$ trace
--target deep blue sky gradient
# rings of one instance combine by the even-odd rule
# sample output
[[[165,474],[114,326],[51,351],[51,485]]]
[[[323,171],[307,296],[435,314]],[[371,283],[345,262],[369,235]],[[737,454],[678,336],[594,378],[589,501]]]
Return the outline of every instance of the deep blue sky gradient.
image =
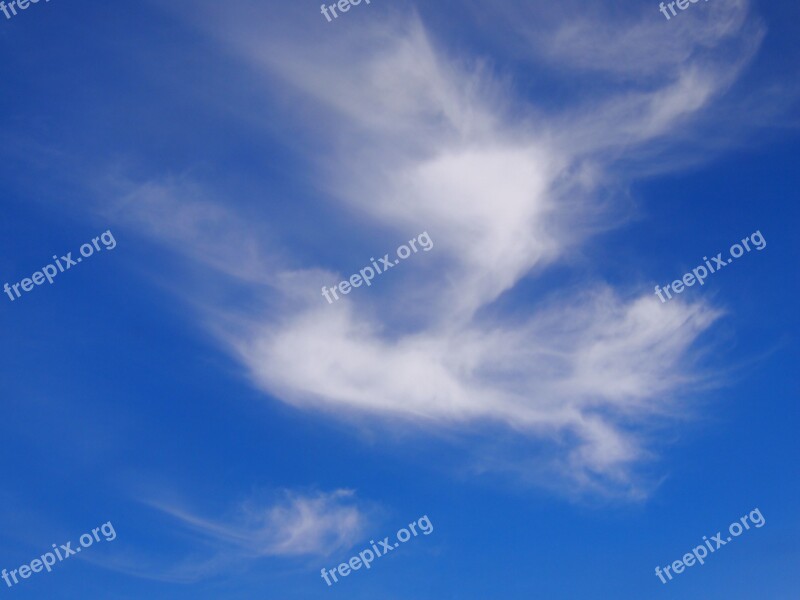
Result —
[[[136,179],[192,173],[198,180],[236,197],[243,208],[274,216],[276,240],[299,239],[296,262],[361,266],[361,246],[331,244],[329,231],[352,220],[327,208],[303,174],[308,165],[277,140],[287,127],[277,115],[270,136],[247,125],[235,112],[262,101],[258,85],[232,66],[227,82],[204,74],[224,72],[232,59],[175,16],[149,4],[52,0],[0,24],[2,94],[0,98],[1,283],[17,281],[110,228],[118,247],[98,254],[14,302],[0,298],[0,398],[0,450],[5,466],[0,486],[0,567],[12,569],[110,519],[119,536],[9,590],[0,584],[0,594],[21,598],[207,599],[268,598],[506,599],[551,598],[794,600],[800,587],[800,490],[798,486],[798,278],[798,114],[786,112],[784,127],[757,127],[722,151],[677,172],[644,175],[628,188],[631,215],[621,226],[593,237],[567,267],[521,286],[524,292],[505,301],[518,312],[540,300],[548,281],[604,281],[625,287],[634,282],[667,283],[758,229],[768,243],[682,295],[707,295],[728,312],[703,340],[714,348],[706,363],[724,375],[725,384],[687,397],[694,416],[660,429],[657,457],[642,468],[663,482],[642,502],[565,497],[501,474],[474,474],[462,464],[464,452],[448,433],[404,432],[388,443],[385,424],[365,428],[291,408],[253,388],[242,368],[200,325],[187,302],[174,293],[181,259],[128,226],[103,215],[101,192],[119,169]],[[359,498],[380,507],[364,541],[328,557],[260,558],[189,584],[138,577],[113,567],[143,558],[163,567],[200,555],[203,544],[145,502],[155,495],[175,495],[205,515],[220,515],[248,495],[282,489],[355,489]],[[739,87],[797,75],[797,3],[777,0],[755,7],[769,28],[761,51]],[[425,513],[435,529],[328,590],[318,575],[320,567],[331,567]],[[767,525],[752,531],[664,587],[652,573],[758,506]],[[452,39],[483,52],[492,48],[453,13],[448,15]],[[381,19],[379,0],[347,17]],[[507,65],[527,94],[525,66]],[[397,241],[376,236],[367,247],[392,249]],[[421,7],[422,19],[444,20],[442,11]],[[316,28],[318,7],[307,7]],[[298,132],[298,149],[310,143]]]

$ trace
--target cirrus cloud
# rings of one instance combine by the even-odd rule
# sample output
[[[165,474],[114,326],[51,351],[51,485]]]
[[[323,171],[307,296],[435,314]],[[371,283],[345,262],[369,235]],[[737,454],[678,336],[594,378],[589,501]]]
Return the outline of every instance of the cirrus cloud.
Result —
[[[513,19],[524,39],[533,40],[531,62],[565,67],[567,75],[591,69],[609,77],[599,95],[576,94],[560,109],[539,107],[482,59],[455,57],[417,15],[388,10],[355,28],[329,29],[323,39],[297,20],[266,27],[251,17],[258,7],[228,11],[214,22],[213,33],[263,79],[265,90],[283,89],[298,102],[284,114],[332,153],[306,155],[322,197],[344,213],[356,215],[366,241],[373,243],[376,231],[393,240],[428,230],[436,246],[423,264],[396,271],[377,285],[329,306],[320,299],[318,289],[343,277],[319,264],[297,265],[275,259],[271,248],[259,240],[258,225],[236,218],[236,208],[196,211],[191,186],[169,185],[169,201],[156,199],[153,181],[135,191],[146,201],[127,204],[124,212],[140,225],[154,219],[151,203],[172,207],[181,243],[198,249],[193,258],[241,281],[255,297],[269,295],[261,309],[238,310],[207,305],[210,324],[246,368],[255,384],[270,396],[303,410],[341,416],[360,415],[377,421],[453,428],[480,423],[500,424],[512,434],[553,445],[540,459],[553,465],[564,486],[611,492],[631,486],[634,467],[651,455],[643,428],[652,416],[676,415],[689,385],[702,378],[693,348],[722,312],[702,302],[659,304],[649,292],[638,296],[601,282],[553,289],[524,316],[497,313],[498,300],[518,300],[521,283],[557,269],[598,230],[609,230],[622,218],[615,204],[601,199],[607,189],[635,177],[617,165],[670,141],[678,126],[702,119],[711,100],[727,91],[758,48],[764,29],[749,19],[745,0],[725,4],[723,18],[703,36],[704,19],[687,20],[675,30],[682,51],[661,53],[652,69],[638,45],[655,48],[668,34],[643,21],[597,22],[586,16],[546,31]],[[241,248],[248,259],[245,271],[233,261],[207,260],[201,250],[208,237],[226,241],[225,257]],[[519,17],[531,8],[508,2],[501,13]],[[203,4],[192,15],[203,28],[211,29]],[[330,237],[349,240],[352,230],[330,233]],[[366,257],[378,249],[363,244]]]

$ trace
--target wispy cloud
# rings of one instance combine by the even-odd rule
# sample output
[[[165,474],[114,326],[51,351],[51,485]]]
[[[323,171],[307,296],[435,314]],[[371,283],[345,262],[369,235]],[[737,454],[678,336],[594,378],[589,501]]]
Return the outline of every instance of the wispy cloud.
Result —
[[[309,493],[285,490],[277,499],[269,501],[255,497],[242,502],[227,516],[205,517],[175,502],[148,502],[149,506],[168,516],[166,531],[187,533],[190,547],[183,552],[185,558],[176,562],[173,557],[160,560],[129,554],[105,565],[109,568],[144,578],[181,583],[189,583],[235,571],[244,571],[254,560],[270,558],[286,559],[329,555],[339,550],[349,548],[362,539],[370,520],[371,509],[357,499],[354,490],[339,489],[332,492]],[[180,551],[172,549],[171,557]]]
[[[215,543],[228,546],[244,556],[253,557],[276,556],[328,555],[339,549],[349,547],[357,540],[366,523],[365,515],[355,502],[355,496],[353,490],[337,490],[330,493],[319,493],[307,495],[287,491],[283,499],[273,504],[265,505],[251,500],[241,504],[236,514],[230,520],[216,520],[200,517],[184,509],[173,506],[157,504],[153,506],[175,518],[182,524]]]
[[[533,47],[532,61],[578,71],[595,69],[608,79],[598,96],[577,91],[561,110],[539,108],[479,59],[455,58],[415,14],[375,13],[357,28],[338,28],[322,39],[289,22],[264,34],[262,21],[232,9],[214,24],[214,33],[262,74],[267,88],[286,87],[303,103],[283,115],[307,126],[310,135],[334,150],[331,159],[308,155],[326,197],[345,211],[360,214],[366,231],[399,239],[426,229],[437,244],[426,264],[404,270],[366,292],[330,306],[319,298],[319,287],[338,279],[313,264],[300,268],[275,259],[267,246],[259,250],[271,258],[260,260],[254,246],[235,242],[255,239],[256,224],[239,222],[232,207],[200,233],[193,196],[178,186],[162,199],[163,186],[149,184],[138,191],[150,208],[139,215],[146,221],[162,220],[165,206],[179,223],[169,236],[221,271],[237,276],[235,255],[240,248],[248,258],[239,277],[271,288],[269,310],[234,311],[213,306],[213,325],[265,393],[299,408],[336,415],[357,414],[453,427],[470,423],[499,423],[523,437],[552,442],[557,453],[542,453],[541,461],[551,461],[566,485],[610,491],[630,485],[633,466],[649,454],[638,428],[653,415],[673,415],[688,384],[700,377],[691,348],[721,313],[702,303],[660,303],[647,291],[640,298],[602,283],[550,291],[549,300],[532,306],[528,317],[502,317],[489,310],[501,296],[514,299],[519,281],[559,265],[597,230],[614,226],[614,205],[600,200],[605,189],[635,175],[617,169],[618,162],[669,141],[679,123],[701,118],[710,101],[729,87],[758,47],[763,28],[747,19],[747,2],[726,3],[721,19],[703,36],[701,18],[675,28],[681,44],[679,53],[658,46],[667,34],[650,24],[594,20],[588,15],[547,30],[532,27],[519,32]],[[224,242],[226,260],[210,259],[203,249],[218,229]],[[507,3],[508,17],[523,28],[524,3]],[[642,58],[657,53],[657,68]],[[203,22],[203,9],[192,13]]]

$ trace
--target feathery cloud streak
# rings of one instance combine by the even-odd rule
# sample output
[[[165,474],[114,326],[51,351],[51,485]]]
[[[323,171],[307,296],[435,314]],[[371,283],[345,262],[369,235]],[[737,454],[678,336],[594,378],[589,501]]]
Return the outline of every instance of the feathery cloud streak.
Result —
[[[504,294],[512,295],[521,279],[554,267],[597,229],[613,227],[614,209],[598,199],[605,186],[620,176],[615,162],[669,139],[674,127],[700,117],[711,101],[729,87],[758,47],[763,31],[747,19],[747,3],[739,0],[724,5],[724,17],[703,35],[703,19],[684,19],[679,35],[684,52],[661,52],[658,45],[668,33],[663,24],[598,22],[566,20],[552,31],[523,30],[536,65],[558,64],[568,74],[593,69],[606,79],[600,95],[578,93],[560,110],[539,107],[481,61],[455,58],[415,14],[371,13],[369,19],[320,37],[291,22],[265,28],[255,5],[216,16],[213,32],[261,73],[268,90],[286,86],[303,104],[283,116],[307,127],[311,137],[336,150],[331,159],[308,155],[326,197],[344,210],[361,214],[365,232],[378,229],[394,240],[427,229],[437,244],[428,264],[406,270],[367,293],[330,307],[319,300],[319,286],[337,278],[310,264],[300,269],[273,259],[248,260],[245,277],[232,262],[215,260],[213,267],[277,298],[262,312],[235,313],[216,307],[217,329],[266,393],[300,408],[335,414],[358,414],[451,426],[484,422],[502,423],[520,435],[551,442],[555,449],[541,459],[554,461],[566,482],[614,489],[630,482],[630,468],[648,454],[638,428],[650,415],[671,413],[675,398],[696,375],[691,347],[720,314],[702,303],[658,305],[648,293],[637,299],[600,284],[589,290],[559,289],[526,319],[492,316],[485,310]],[[172,206],[187,245],[199,247],[199,237],[237,240],[250,257],[258,239],[256,226],[236,218],[203,217],[187,189],[172,182],[135,191],[145,201]],[[644,51],[628,52],[633,40],[648,40],[657,56],[658,69],[643,62]],[[154,221],[140,202],[126,209],[141,222]],[[508,2],[503,10],[519,16],[532,9]],[[170,201],[154,200],[153,190],[169,190]],[[401,283],[407,294],[385,292]],[[207,27],[202,8],[194,16]],[[192,254],[203,262],[207,252]]]

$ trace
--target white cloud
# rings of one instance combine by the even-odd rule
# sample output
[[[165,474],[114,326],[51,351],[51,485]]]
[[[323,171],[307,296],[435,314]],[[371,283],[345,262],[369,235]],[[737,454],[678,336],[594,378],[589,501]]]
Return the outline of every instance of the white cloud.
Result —
[[[173,506],[153,505],[177,519],[184,525],[220,545],[227,546],[241,555],[250,557],[319,555],[326,556],[337,550],[352,546],[360,537],[366,524],[366,516],[356,504],[353,490],[339,490],[329,493],[320,493],[309,495],[287,492],[281,501],[267,505],[251,501],[243,503],[234,517],[226,521],[203,518]]]
[[[664,141],[688,117],[698,118],[711,99],[727,89],[757,48],[762,29],[745,26],[746,2],[737,0],[724,9],[723,19],[702,36],[697,20],[673,28],[679,41],[660,48],[671,22],[658,29],[643,23],[573,20],[552,31],[522,31],[539,51],[535,59],[573,69],[569,75],[591,68],[611,77],[598,97],[577,94],[561,111],[534,107],[480,60],[455,59],[415,17],[383,12],[356,27],[329,28],[324,38],[291,23],[263,31],[263,21],[228,10],[213,31],[261,72],[269,89],[287,86],[303,106],[282,116],[303,122],[321,143],[337,149],[331,158],[309,157],[330,199],[362,216],[364,231],[383,230],[388,240],[428,231],[436,246],[432,252],[386,276],[376,285],[329,306],[318,291],[341,277],[309,265],[303,271],[280,265],[279,261],[248,259],[241,279],[270,284],[277,299],[267,316],[214,309],[226,322],[216,328],[264,391],[299,408],[341,415],[358,414],[433,424],[500,423],[520,435],[542,440],[565,439],[554,462],[567,483],[596,488],[602,480],[625,487],[633,466],[649,453],[636,428],[654,414],[668,415],[675,411],[675,398],[696,375],[691,347],[720,314],[702,303],[659,303],[648,289],[636,298],[598,283],[585,290],[560,289],[547,305],[535,304],[527,318],[500,319],[485,312],[503,294],[513,294],[521,279],[555,265],[586,240],[593,229],[610,226],[608,211],[597,199],[616,162]],[[186,191],[176,187],[167,203],[186,226],[178,229],[181,244],[202,250],[219,229],[229,258],[211,265],[236,276],[228,263],[240,248],[235,239],[256,240],[255,224],[222,215],[201,235]],[[258,257],[253,246],[244,245],[245,256]],[[382,249],[369,246],[364,257]]]
[[[571,18],[562,20],[552,29],[537,28],[534,21],[515,19],[511,25],[521,37],[535,45],[544,59],[560,66],[601,73],[624,79],[633,84],[653,83],[674,75],[684,66],[695,61],[711,58],[718,68],[725,65],[714,56],[714,51],[724,43],[732,44],[734,52],[746,51],[753,38],[760,40],[763,24],[749,13],[749,0],[728,0],[707,6],[694,6],[668,22],[658,10],[658,3],[627,8],[614,14],[600,11],[579,11]],[[609,5],[599,5],[608,10]],[[731,60],[729,53],[724,60]]]
[[[201,516],[174,500],[146,503],[168,517],[167,525],[161,532],[165,537],[166,551],[141,553],[132,548],[103,564],[108,568],[141,578],[178,583],[191,583],[225,574],[245,573],[257,559],[317,559],[351,547],[363,540],[366,528],[370,525],[372,508],[357,499],[353,490],[340,489],[330,492],[308,492],[284,491],[276,498],[252,497],[241,503],[229,514],[213,518]],[[184,558],[176,562],[172,556],[188,543],[188,548],[183,550]],[[183,546],[175,545],[182,540]]]

